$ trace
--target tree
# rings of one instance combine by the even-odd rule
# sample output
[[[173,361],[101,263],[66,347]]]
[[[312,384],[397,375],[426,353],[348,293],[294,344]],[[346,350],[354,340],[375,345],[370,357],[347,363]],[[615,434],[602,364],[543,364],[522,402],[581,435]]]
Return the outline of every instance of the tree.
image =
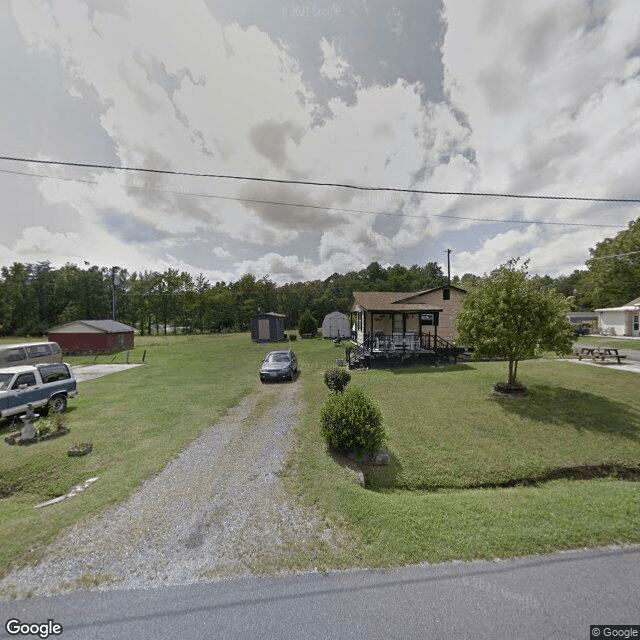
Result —
[[[578,304],[591,309],[622,305],[640,296],[640,217],[634,222],[630,223],[628,229],[620,232],[613,238],[606,238],[590,250],[591,256],[587,261],[588,271],[584,272],[578,284]]]
[[[308,309],[300,316],[298,328],[301,335],[315,335],[318,327],[318,324],[314,317],[309,309]]]
[[[516,386],[517,368],[520,360],[532,357],[541,350],[553,351],[559,355],[570,353],[573,341],[572,326],[565,317],[567,306],[566,300],[552,288],[542,288],[538,282],[529,278],[527,272],[527,262],[518,267],[518,259],[513,259],[492,273],[462,300],[462,309],[456,319],[458,342],[474,349],[478,355],[489,357],[505,357],[508,361],[508,387]]]

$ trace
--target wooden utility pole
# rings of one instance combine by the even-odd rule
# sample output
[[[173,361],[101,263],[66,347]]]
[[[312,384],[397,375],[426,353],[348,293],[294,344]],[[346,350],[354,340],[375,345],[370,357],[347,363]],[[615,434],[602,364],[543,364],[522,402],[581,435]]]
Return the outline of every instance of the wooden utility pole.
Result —
[[[116,284],[116,271],[120,268],[115,266],[112,269],[112,320],[116,321],[116,288],[115,290]]]

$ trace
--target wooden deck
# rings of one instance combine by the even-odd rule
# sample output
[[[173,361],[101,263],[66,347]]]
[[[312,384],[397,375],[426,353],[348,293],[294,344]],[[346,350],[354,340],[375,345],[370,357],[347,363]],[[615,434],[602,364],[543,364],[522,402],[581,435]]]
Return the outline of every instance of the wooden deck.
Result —
[[[430,334],[423,335],[409,334],[395,334],[391,336],[380,335],[368,338],[361,344],[356,343],[351,347],[346,349],[346,361],[349,368],[384,368],[388,366],[407,366],[413,364],[436,364],[446,362],[456,363],[458,355],[466,351],[437,336]]]

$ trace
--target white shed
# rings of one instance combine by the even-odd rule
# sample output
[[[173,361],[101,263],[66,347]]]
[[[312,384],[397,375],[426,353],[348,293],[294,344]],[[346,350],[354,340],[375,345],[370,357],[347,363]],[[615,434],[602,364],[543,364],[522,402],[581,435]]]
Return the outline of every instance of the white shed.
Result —
[[[349,338],[351,334],[350,322],[348,316],[338,311],[334,311],[326,315],[322,324],[322,330],[324,338]]]

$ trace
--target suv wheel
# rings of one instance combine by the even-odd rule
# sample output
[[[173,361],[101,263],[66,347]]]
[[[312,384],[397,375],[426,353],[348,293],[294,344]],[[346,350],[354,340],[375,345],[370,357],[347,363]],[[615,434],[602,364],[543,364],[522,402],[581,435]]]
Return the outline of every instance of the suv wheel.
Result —
[[[67,397],[64,395],[58,395],[51,398],[48,404],[48,410],[57,413],[62,413],[66,410],[67,406]]]

